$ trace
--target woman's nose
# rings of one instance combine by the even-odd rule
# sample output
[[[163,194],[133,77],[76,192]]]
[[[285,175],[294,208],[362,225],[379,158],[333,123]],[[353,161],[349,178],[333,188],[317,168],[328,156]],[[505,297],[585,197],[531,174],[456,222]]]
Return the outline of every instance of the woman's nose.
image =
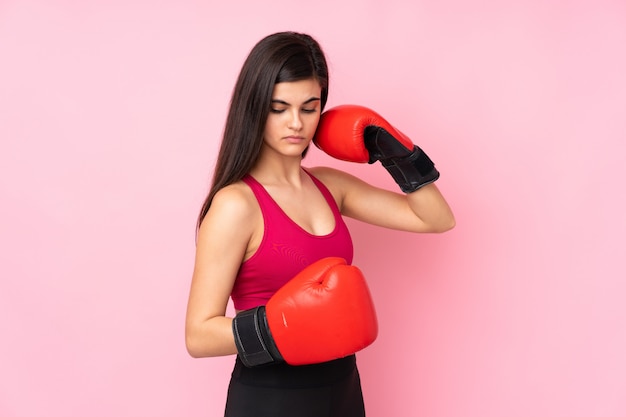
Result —
[[[293,111],[292,113],[291,111],[291,116],[289,122],[289,128],[290,128],[294,130],[300,130],[302,127],[302,121],[300,117],[300,115],[298,111]]]

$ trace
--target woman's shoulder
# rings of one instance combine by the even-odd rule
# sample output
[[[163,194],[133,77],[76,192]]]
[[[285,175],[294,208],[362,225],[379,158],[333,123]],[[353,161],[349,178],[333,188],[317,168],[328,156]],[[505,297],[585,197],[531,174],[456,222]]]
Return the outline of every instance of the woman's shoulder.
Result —
[[[213,254],[222,263],[229,255],[225,252],[232,253],[245,253],[251,240],[258,232],[259,224],[262,224],[262,219],[252,191],[241,181],[222,188],[216,192],[212,200],[211,205],[199,228],[197,239],[198,247]]]
[[[245,223],[254,214],[258,211],[258,204],[252,190],[242,180],[238,182],[228,185],[217,191],[212,200],[208,215],[221,222],[232,224]]]
[[[308,172],[323,183],[328,188],[335,191],[339,191],[347,187],[356,180],[356,177],[344,171],[326,166],[318,166],[314,167],[306,168]]]
[[[322,181],[332,181],[343,174],[343,171],[333,168],[325,166],[317,166],[313,167],[307,167],[306,170],[316,178]]]
[[[317,166],[315,167],[305,168],[309,173],[318,180],[329,190],[340,209],[343,207],[343,202],[346,194],[352,186],[355,177],[341,170],[324,166]]]

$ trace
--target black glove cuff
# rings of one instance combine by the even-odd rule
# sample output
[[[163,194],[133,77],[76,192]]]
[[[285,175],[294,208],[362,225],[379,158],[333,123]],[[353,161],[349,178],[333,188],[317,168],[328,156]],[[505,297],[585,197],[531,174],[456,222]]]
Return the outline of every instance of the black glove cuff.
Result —
[[[394,157],[381,160],[382,165],[386,168],[403,192],[410,193],[415,191],[420,188],[437,180],[440,175],[431,159],[416,145],[413,150],[409,155],[402,157]]]
[[[243,311],[236,315],[232,322],[232,327],[236,345],[241,361],[245,366],[250,367],[283,362],[283,359],[274,342],[266,319],[265,308],[263,305],[252,309]]]

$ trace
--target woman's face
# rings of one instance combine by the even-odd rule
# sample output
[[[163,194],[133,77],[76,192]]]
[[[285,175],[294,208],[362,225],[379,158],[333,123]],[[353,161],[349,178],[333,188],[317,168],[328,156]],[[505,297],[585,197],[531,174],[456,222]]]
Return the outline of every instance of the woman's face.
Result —
[[[315,133],[321,114],[321,86],[316,80],[312,79],[298,81],[278,83],[274,86],[271,105],[264,132],[264,151],[272,151],[287,156],[300,156],[310,143]]]

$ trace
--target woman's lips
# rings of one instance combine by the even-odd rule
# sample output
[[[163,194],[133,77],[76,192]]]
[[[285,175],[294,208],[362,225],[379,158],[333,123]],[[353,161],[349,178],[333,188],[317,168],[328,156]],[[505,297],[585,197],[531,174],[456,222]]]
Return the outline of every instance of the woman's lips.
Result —
[[[300,143],[305,140],[305,138],[300,136],[288,136],[284,138],[286,140],[290,143],[291,143],[295,144]]]

